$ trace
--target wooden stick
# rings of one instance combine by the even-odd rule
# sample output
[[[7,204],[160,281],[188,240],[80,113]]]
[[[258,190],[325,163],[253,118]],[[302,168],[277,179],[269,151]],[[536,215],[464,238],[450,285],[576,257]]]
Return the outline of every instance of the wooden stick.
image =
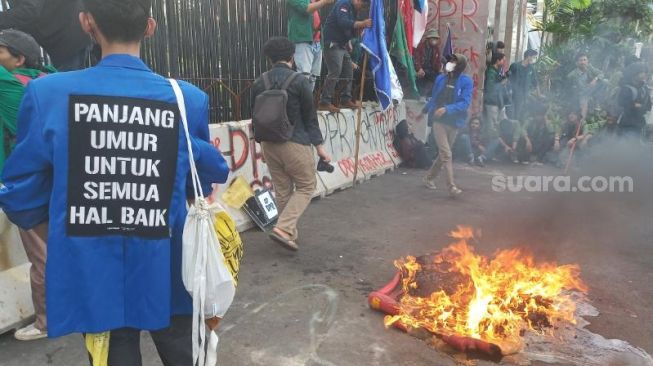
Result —
[[[368,53],[364,52],[363,60],[363,64],[361,70],[361,80],[359,97],[359,101],[360,105],[358,108],[357,121],[356,134],[355,157],[355,161],[353,181],[353,185],[355,188],[357,178],[358,170],[360,143],[361,136],[363,99],[365,84],[365,80],[366,70],[368,59]]]
[[[584,124],[584,120],[581,120],[578,125],[576,131],[574,143],[572,145],[570,149],[570,153],[567,160],[564,171],[564,174],[568,174],[568,171],[570,167],[573,157],[574,151],[578,142],[578,137],[580,133],[581,128]]]

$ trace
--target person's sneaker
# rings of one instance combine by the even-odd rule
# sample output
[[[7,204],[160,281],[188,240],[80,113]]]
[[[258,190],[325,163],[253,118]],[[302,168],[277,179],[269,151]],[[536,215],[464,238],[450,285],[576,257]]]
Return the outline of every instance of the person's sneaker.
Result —
[[[354,102],[350,100],[349,101],[342,103],[341,103],[339,107],[342,109],[356,109],[362,106],[360,102]]]
[[[485,165],[486,160],[485,156],[481,155],[476,160],[476,165],[478,165],[480,167],[484,167]]]
[[[336,113],[340,112],[340,109],[330,103],[320,102],[318,105],[317,110],[322,111],[326,111],[332,113]]]
[[[463,192],[462,190],[455,186],[451,188],[449,192],[451,197],[455,198],[460,196]]]
[[[42,331],[36,328],[34,323],[33,323],[23,328],[19,329],[15,332],[14,336],[17,340],[26,341],[41,339],[47,337],[47,331]]]
[[[422,181],[425,187],[429,188],[427,189],[436,190],[437,188],[437,187],[433,181],[434,180],[432,180],[425,176]]]
[[[472,156],[470,156],[467,163],[469,164],[467,165],[474,165],[475,163],[475,158]]]

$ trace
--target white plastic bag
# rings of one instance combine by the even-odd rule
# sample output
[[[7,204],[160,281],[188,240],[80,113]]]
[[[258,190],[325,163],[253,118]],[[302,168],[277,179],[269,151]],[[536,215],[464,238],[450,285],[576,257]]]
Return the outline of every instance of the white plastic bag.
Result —
[[[188,148],[188,152],[195,199],[194,203],[190,206],[184,227],[182,251],[182,279],[185,287],[193,298],[193,322],[192,326],[193,348],[193,365],[204,366],[215,366],[217,362],[217,352],[218,338],[216,332],[211,330],[209,347],[206,347],[206,332],[205,319],[216,317],[223,318],[231,304],[235,293],[235,286],[233,278],[225,263],[220,244],[214,227],[213,214],[204,196],[194,160],[189,132],[183,95],[176,81],[170,78],[171,84],[176,95]]]

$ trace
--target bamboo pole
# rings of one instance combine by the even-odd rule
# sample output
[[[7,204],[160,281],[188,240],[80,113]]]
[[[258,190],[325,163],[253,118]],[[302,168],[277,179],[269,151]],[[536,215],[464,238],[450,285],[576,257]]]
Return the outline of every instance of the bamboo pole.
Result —
[[[362,106],[365,84],[365,80],[368,58],[368,53],[364,52],[363,60],[363,64],[361,70],[361,80],[359,97],[359,101],[360,105],[358,108],[357,118],[356,135],[355,156],[355,160],[353,182],[353,186],[355,187],[357,178],[359,162],[360,141],[361,137],[362,117]]]

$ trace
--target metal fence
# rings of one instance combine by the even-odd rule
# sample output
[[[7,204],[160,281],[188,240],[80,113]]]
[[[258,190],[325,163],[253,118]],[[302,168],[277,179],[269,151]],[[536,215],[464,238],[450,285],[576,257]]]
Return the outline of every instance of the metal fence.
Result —
[[[244,119],[250,117],[250,89],[253,81],[269,67],[261,49],[266,40],[273,36],[286,35],[286,0],[153,0],[153,17],[157,20],[158,28],[155,36],[145,41],[143,56],[146,62],[156,72],[166,76],[187,80],[206,91],[210,95],[211,123]],[[390,34],[394,23],[398,0],[383,0],[386,10],[387,30]],[[321,10],[322,19],[326,18],[331,8],[327,7]],[[0,11],[8,8],[7,0],[0,0]]]
[[[266,40],[273,36],[286,35],[286,0],[153,0],[153,15],[158,23],[158,30],[155,36],[145,42],[144,57],[153,70],[164,75],[188,80],[204,90],[210,95],[211,115],[211,122],[221,122],[249,118],[251,109],[250,89],[254,80],[269,67],[262,53],[262,47]],[[397,0],[383,0],[385,4],[389,30],[395,14]],[[321,11],[322,19],[326,18],[331,8],[326,8]]]
[[[263,43],[271,36],[285,34],[285,0],[153,0],[153,15],[158,23],[158,30],[156,35],[144,43],[144,58],[154,71],[172,77],[186,79],[206,91],[211,96],[211,122],[242,119],[247,116],[249,109],[247,94],[252,82],[267,66],[261,51]]]

